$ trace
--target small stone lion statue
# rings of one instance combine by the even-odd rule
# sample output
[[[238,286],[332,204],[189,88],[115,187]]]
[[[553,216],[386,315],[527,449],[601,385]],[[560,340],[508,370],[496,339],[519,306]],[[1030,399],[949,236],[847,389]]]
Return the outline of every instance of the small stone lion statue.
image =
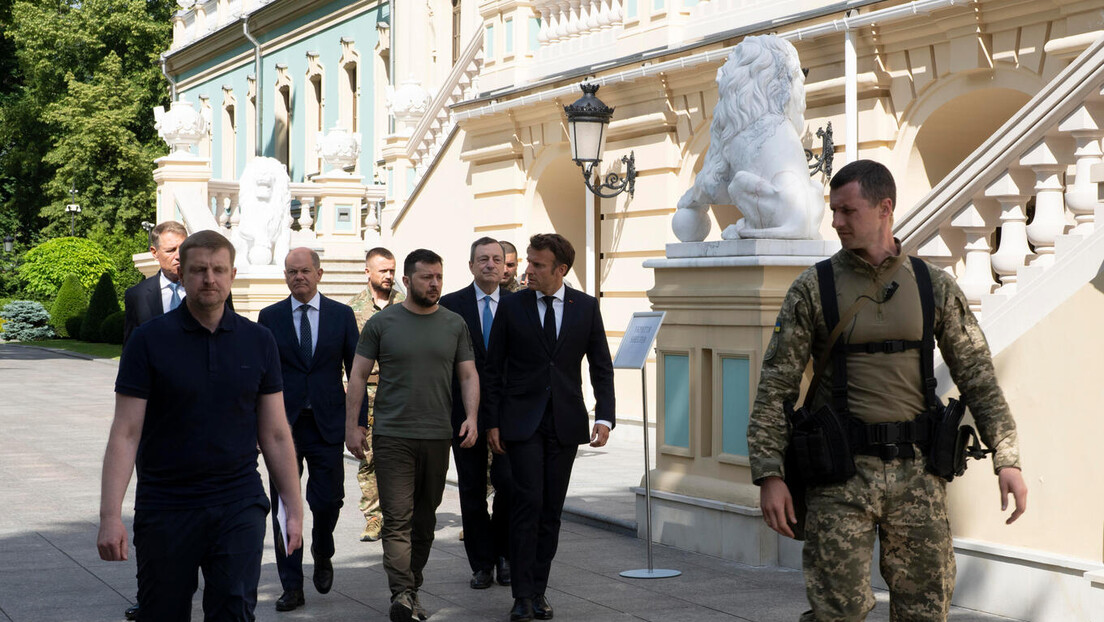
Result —
[[[251,265],[271,265],[284,258],[289,251],[292,220],[290,209],[291,194],[289,177],[284,165],[274,158],[255,157],[245,168],[239,181],[239,199],[240,221],[230,236],[236,250],[236,268]]]
[[[717,74],[719,100],[714,110],[710,133],[711,142],[703,167],[696,177],[694,185],[679,201],[672,225],[677,237],[684,242],[703,241],[711,226],[706,212],[710,204],[737,205],[744,217],[722,232],[722,238],[818,239],[824,206],[823,187],[810,178],[800,135],[804,127],[804,77],[795,48],[787,41],[772,35],[748,37],[735,47]]]

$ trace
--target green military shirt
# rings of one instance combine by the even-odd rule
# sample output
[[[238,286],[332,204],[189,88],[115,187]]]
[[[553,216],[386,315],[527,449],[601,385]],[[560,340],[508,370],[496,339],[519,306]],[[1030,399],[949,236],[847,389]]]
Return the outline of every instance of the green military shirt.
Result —
[[[369,286],[352,298],[348,304],[353,309],[358,331],[362,331],[365,324],[374,314],[383,309],[378,305]],[[375,396],[378,383],[378,368],[373,370],[368,380],[367,391],[369,424],[372,423]],[[405,299],[405,295],[398,290],[393,288],[389,297],[387,307],[400,303]]]
[[[756,483],[769,476],[782,476],[784,454],[790,431],[781,404],[798,401],[801,379],[811,358],[815,360],[826,349],[829,332],[823,316],[816,267],[810,267],[795,280],[782,303],[772,338],[765,352],[758,388],[748,428],[749,460]],[[995,450],[994,468],[1020,465],[1015,423],[998,383],[987,342],[964,296],[951,275],[929,264],[935,304],[934,333],[940,350],[965,403],[970,407],[984,443]],[[867,303],[843,332],[841,342],[858,343],[896,339],[919,340],[923,330],[919,298],[911,263],[905,260],[896,275],[886,274],[894,260],[891,256],[876,268],[845,248],[830,258],[837,287],[837,303],[841,316],[876,279],[884,286],[895,280],[901,285],[893,297],[883,304]],[[848,353],[848,405],[854,415],[867,423],[912,420],[924,408],[918,350],[894,354]],[[829,401],[833,369],[828,365],[813,401],[814,409]]]

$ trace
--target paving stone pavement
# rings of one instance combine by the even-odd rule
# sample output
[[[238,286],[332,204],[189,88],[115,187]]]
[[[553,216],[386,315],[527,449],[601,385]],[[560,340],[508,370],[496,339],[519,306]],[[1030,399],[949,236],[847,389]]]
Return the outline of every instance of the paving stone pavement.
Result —
[[[96,551],[100,472],[113,410],[113,383],[118,364],[42,349],[0,344],[0,616],[0,622],[85,622],[118,621],[135,596],[133,549],[129,562],[101,562]],[[643,469],[641,427],[624,424],[616,429],[610,446],[601,450],[581,449],[575,468],[567,506],[604,521],[565,519],[548,595],[558,620],[616,621],[635,620],[691,622],[720,621],[792,621],[806,608],[801,574],[791,570],[753,567],[662,546],[654,546],[654,567],[680,569],[684,574],[674,579],[638,580],[621,578],[618,572],[646,566],[646,543],[624,531],[634,521],[634,498],[628,488],[638,485]],[[304,620],[387,620],[388,592],[379,543],[360,543],[361,518],[356,508],[355,462],[346,462],[346,501],[336,533],[335,582],[332,593],[319,596],[308,583],[305,608],[277,614],[273,604],[281,592],[271,545],[263,558],[257,617],[261,622]],[[505,621],[512,601],[507,587],[477,591],[467,587],[470,574],[461,544],[459,506],[455,488],[450,487],[438,512],[436,539],[420,598],[435,622]],[[951,617],[954,622],[979,622],[1005,619],[956,608]],[[878,605],[869,620],[888,620],[887,594],[877,591]],[[128,528],[133,515],[133,479],[123,512]],[[203,620],[197,592],[191,619]]]

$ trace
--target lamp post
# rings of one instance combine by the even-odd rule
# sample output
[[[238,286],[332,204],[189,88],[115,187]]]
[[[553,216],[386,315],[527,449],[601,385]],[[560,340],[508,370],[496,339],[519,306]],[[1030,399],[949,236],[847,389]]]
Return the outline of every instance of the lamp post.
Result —
[[[3,247],[5,254],[11,253],[13,249],[14,238],[10,235],[6,235],[3,240]]]
[[[598,99],[595,94],[599,88],[598,84],[584,83],[579,86],[584,94],[579,100],[564,108],[568,121],[572,160],[581,168],[587,188],[596,195],[603,198],[612,198],[625,191],[633,196],[636,174],[634,152],[622,157],[621,161],[626,167],[624,178],[613,172],[606,174],[604,183],[596,185],[594,181],[595,169],[601,160],[606,138],[606,132],[614,111]],[[607,193],[602,191],[603,187],[611,191]]]
[[[66,205],[65,211],[71,215],[71,230],[70,237],[75,236],[75,220],[77,216],[81,211],[81,206],[76,203],[76,198],[77,192],[73,184],[69,192],[71,202]]]

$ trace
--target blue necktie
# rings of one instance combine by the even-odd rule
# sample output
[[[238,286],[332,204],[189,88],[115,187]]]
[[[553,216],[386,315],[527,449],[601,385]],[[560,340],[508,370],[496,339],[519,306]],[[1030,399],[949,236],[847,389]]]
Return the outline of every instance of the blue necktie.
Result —
[[[170,283],[169,286],[172,291],[171,298],[169,304],[169,310],[171,311],[179,307],[181,302],[181,298],[179,294],[179,283]]]
[[[493,321],[493,315],[490,308],[491,299],[490,295],[485,295],[483,298],[484,306],[482,314],[482,330],[485,349],[488,347],[490,334]]]
[[[302,312],[299,338],[301,350],[305,360],[309,362],[313,357],[312,332],[308,314],[309,305],[303,305],[299,308]]]

